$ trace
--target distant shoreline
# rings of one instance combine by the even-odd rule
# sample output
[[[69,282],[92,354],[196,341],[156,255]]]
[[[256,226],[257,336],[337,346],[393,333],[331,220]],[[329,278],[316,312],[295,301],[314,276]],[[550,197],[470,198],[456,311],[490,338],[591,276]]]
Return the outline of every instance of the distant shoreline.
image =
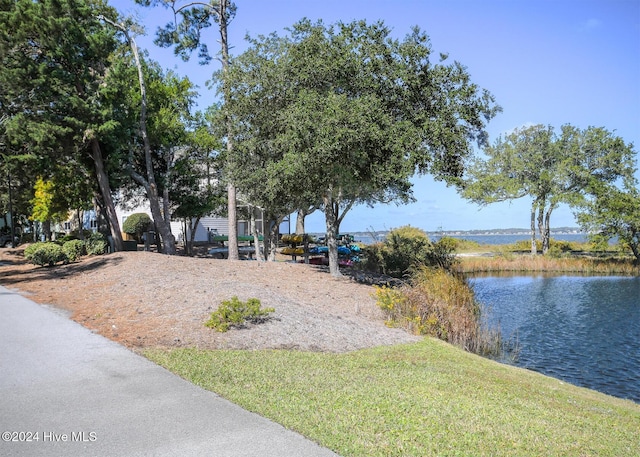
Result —
[[[439,236],[502,236],[509,235],[528,236],[532,233],[530,229],[520,228],[509,228],[505,229],[486,229],[464,230],[448,230],[428,231],[426,232],[430,237]],[[551,235],[588,235],[578,227],[559,227],[550,229]],[[391,230],[379,230],[361,231],[341,231],[341,234],[347,234],[355,236],[370,236],[375,235],[379,237],[388,234]],[[324,236],[324,233],[310,233],[314,235]]]

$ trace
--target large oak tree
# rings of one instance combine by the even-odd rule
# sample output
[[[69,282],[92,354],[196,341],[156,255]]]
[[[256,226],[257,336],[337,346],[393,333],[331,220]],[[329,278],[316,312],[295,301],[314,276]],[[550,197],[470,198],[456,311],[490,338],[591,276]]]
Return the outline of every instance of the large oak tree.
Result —
[[[409,178],[417,172],[432,174],[435,178],[457,183],[462,174],[465,160],[471,153],[474,140],[483,145],[486,139],[485,125],[499,110],[491,94],[472,83],[465,67],[457,62],[447,64],[443,55],[434,58],[428,36],[416,28],[402,40],[394,39],[384,23],[367,24],[363,21],[330,25],[302,20],[281,37],[276,34],[251,40],[249,49],[234,60],[227,74],[221,75],[222,86],[229,90],[225,109],[231,122],[234,146],[230,171],[241,192],[268,208],[272,216],[314,205],[321,199],[325,215],[331,274],[339,275],[336,234],[343,217],[354,204],[411,200],[412,196]]]
[[[482,205],[527,197],[531,198],[531,253],[536,254],[536,221],[542,241],[542,250],[545,254],[549,248],[550,234],[550,221],[553,211],[562,203],[577,205],[581,203],[585,192],[596,183],[613,183],[620,177],[627,176],[631,173],[634,154],[633,147],[624,143],[621,138],[601,127],[590,127],[582,129],[566,124],[557,134],[552,126],[536,125],[516,129],[504,137],[500,137],[490,146],[484,149],[484,157],[478,157],[467,173],[462,195],[472,201]]]

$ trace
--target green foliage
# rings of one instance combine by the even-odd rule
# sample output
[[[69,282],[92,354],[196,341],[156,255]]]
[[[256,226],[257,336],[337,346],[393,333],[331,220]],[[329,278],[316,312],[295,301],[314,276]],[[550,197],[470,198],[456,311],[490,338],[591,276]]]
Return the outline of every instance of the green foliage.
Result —
[[[34,265],[45,266],[52,266],[59,262],[66,262],[68,259],[63,249],[59,244],[52,242],[38,242],[27,247],[24,252],[25,259]]]
[[[92,198],[96,180],[95,173],[87,152],[102,120],[100,111],[104,105],[98,99],[100,93],[106,86],[103,78],[111,61],[110,56],[117,44],[113,33],[108,33],[96,17],[100,14],[115,15],[116,11],[104,2],[77,0],[16,0],[2,3],[0,18],[0,30],[12,30],[0,35],[0,114],[2,121],[3,145],[7,144],[6,152],[14,158],[30,156],[22,179],[29,180],[42,176],[33,207],[33,219],[42,221],[66,219],[66,209],[85,208]],[[41,185],[55,183],[54,187]]]
[[[518,129],[503,137],[499,137],[494,144],[484,149],[487,160],[477,159],[470,168],[461,193],[463,197],[481,205],[527,197],[532,198],[531,215],[538,213],[538,229],[543,240],[542,249],[545,254],[549,247],[551,213],[563,202],[576,208],[584,205],[586,194],[598,188],[606,187],[620,178],[628,179],[632,176],[635,153],[632,144],[626,145],[622,139],[601,127],[592,127],[582,130],[570,125],[563,125],[560,133],[556,133],[552,126],[535,125]]]
[[[583,229],[591,234],[590,239],[595,244],[606,245],[611,238],[618,237],[620,244],[631,250],[635,258],[636,263],[640,264],[640,191],[636,178],[629,177],[624,182],[622,187],[600,185],[591,187],[592,196],[584,201],[577,215],[577,219]]]
[[[384,260],[383,272],[395,277],[401,277],[407,273],[409,269],[424,262],[430,247],[430,241],[426,233],[420,229],[409,226],[404,226],[389,232],[385,241],[382,256]]]
[[[443,237],[436,242],[432,243],[431,247],[427,252],[425,265],[444,269],[448,271],[452,271],[454,266],[458,261],[455,254],[457,243],[455,239],[450,237]]]
[[[62,246],[66,243],[73,240],[77,240],[78,239],[75,235],[65,234],[64,235],[60,237],[56,237],[56,238],[55,242],[61,245]]]
[[[138,241],[140,241],[144,232],[149,231],[153,226],[153,222],[151,218],[145,213],[134,213],[127,217],[123,224],[123,232],[135,236]]]
[[[93,232],[85,241],[86,251],[88,255],[101,255],[106,253],[108,248],[108,243],[106,237],[102,233],[98,232]]]
[[[391,276],[400,278],[405,276],[413,269],[423,266],[432,266],[447,269],[451,269],[456,260],[454,255],[456,243],[452,238],[445,237],[434,243],[430,241],[428,235],[421,229],[409,226],[405,226],[393,230],[388,233],[386,239],[383,243],[378,243],[365,247],[363,255],[365,259],[361,267],[368,270],[381,272]]]
[[[71,240],[66,242],[62,245],[62,249],[68,260],[72,262],[78,260],[81,256],[86,255],[86,246],[84,241],[78,240]]]
[[[223,109],[233,128],[233,150],[228,171],[241,192],[257,205],[278,217],[322,202],[327,226],[330,272],[337,273],[337,248],[333,239],[345,214],[354,204],[384,202],[406,203],[412,199],[410,178],[418,171],[452,183],[459,180],[474,141],[483,144],[486,138],[485,125],[499,110],[492,95],[471,82],[466,69],[458,63],[433,63],[428,35],[415,28],[402,41],[391,38],[391,30],[381,22],[371,24],[361,21],[328,25],[303,19],[290,29],[288,36],[271,35],[250,40],[250,46],[219,79],[221,88],[228,89],[229,98]]]
[[[226,300],[221,303],[216,311],[211,314],[210,318],[204,325],[210,328],[213,328],[220,332],[224,332],[228,331],[230,327],[242,327],[245,322],[258,323],[262,322],[268,319],[270,314],[276,311],[274,308],[269,308],[261,309],[261,301],[255,298],[251,298],[244,302],[240,301],[236,295],[229,300]]]

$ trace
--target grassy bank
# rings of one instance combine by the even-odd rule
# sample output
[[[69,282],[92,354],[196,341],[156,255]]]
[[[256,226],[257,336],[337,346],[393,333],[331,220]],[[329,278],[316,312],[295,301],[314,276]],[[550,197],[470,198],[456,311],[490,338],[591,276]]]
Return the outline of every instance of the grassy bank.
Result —
[[[536,373],[500,364],[466,352],[432,338],[416,344],[378,348],[344,354],[314,353],[291,351],[205,351],[195,349],[155,350],[145,352],[147,357],[190,381],[300,433],[344,456],[513,456],[561,455],[566,456],[608,456],[635,455],[639,454],[640,405],[570,385]]]
[[[612,257],[608,258],[602,258],[569,256],[557,258],[542,255],[532,256],[528,254],[503,254],[491,256],[471,256],[461,257],[458,267],[459,271],[466,273],[491,272],[537,272],[560,273],[600,274],[609,275],[613,274],[624,275],[640,275],[640,266],[634,265],[632,260],[628,258],[620,259]]]

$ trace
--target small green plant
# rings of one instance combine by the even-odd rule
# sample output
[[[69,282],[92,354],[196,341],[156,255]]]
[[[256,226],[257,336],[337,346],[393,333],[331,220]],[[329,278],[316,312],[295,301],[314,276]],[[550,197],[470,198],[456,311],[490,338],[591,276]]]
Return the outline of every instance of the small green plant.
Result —
[[[220,332],[226,332],[232,327],[243,327],[245,322],[258,323],[268,320],[271,313],[275,312],[275,308],[269,308],[261,309],[261,303],[259,299],[255,298],[249,298],[246,302],[242,302],[236,295],[229,300],[226,300],[221,303],[216,311],[212,312],[208,321],[204,324],[206,327],[213,328]]]
[[[104,254],[107,250],[108,244],[106,238],[103,234],[99,232],[95,232],[90,235],[85,241],[86,253],[89,255],[100,255]]]
[[[70,262],[74,262],[75,261],[82,256],[86,254],[86,247],[84,242],[76,239],[65,242],[62,246],[62,250],[65,255]]]
[[[25,259],[29,261],[30,263],[41,266],[52,266],[59,262],[64,262],[68,261],[68,257],[64,252],[62,247],[56,243],[52,242],[38,242],[27,247],[24,252]]]

